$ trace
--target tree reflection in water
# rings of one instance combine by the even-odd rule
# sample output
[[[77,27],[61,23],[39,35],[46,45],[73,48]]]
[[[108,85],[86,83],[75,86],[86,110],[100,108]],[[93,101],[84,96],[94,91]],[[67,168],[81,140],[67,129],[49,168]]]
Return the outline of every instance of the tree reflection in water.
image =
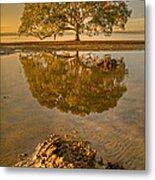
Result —
[[[84,116],[94,112],[100,113],[116,106],[118,101],[123,94],[127,89],[123,81],[126,72],[125,65],[123,59],[116,60],[111,58],[110,55],[105,55],[100,58],[97,55],[89,53],[69,52],[59,52],[44,51],[40,52],[24,53],[20,54],[20,60],[22,64],[28,84],[33,96],[35,97],[42,106],[45,106],[51,109],[57,107],[60,111],[65,112],[70,112],[74,114]]]

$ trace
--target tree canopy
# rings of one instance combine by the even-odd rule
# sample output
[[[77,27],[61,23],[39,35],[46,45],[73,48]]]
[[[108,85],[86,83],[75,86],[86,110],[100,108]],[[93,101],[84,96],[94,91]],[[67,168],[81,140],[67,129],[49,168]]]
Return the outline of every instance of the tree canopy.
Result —
[[[131,14],[131,10],[128,9],[128,4],[123,1],[105,1],[101,2],[68,2],[46,3],[31,3],[25,4],[24,10],[21,19],[21,24],[19,28],[19,34],[31,35],[43,39],[47,37],[51,37],[53,35],[63,35],[65,31],[71,31],[75,33],[75,40],[79,40],[79,34],[86,32],[89,36],[96,35],[101,32],[111,34],[115,26],[117,26],[124,29],[127,22]]]
[[[123,82],[126,72],[126,70],[124,62],[118,62],[116,67],[108,70],[110,71],[103,72],[101,68],[92,66],[93,67],[88,68],[83,65],[83,62],[89,54],[81,54],[81,52],[75,53],[66,52],[42,51],[43,52],[38,52],[22,53],[20,56],[20,61],[22,64],[24,70],[25,76],[29,85],[30,90],[33,96],[41,105],[51,109],[56,108],[63,112],[70,112],[73,114],[84,116],[94,112],[96,113],[100,113],[116,106],[118,101],[122,96],[127,89]],[[91,54],[92,57],[96,58],[98,56]],[[105,56],[100,57],[104,58]]]

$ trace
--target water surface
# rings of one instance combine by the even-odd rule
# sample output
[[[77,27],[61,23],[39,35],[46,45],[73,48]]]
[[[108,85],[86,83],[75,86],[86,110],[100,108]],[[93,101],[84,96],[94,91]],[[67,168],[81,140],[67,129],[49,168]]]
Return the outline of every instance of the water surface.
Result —
[[[92,147],[96,149],[98,157],[102,156],[104,162],[118,162],[127,169],[144,169],[144,51],[106,52],[102,51],[96,52],[55,52],[49,51],[35,52],[31,52],[26,52],[9,55],[5,55],[1,57],[1,151],[0,164],[4,166],[13,165],[17,160],[17,154],[24,152],[31,153],[34,149],[36,145],[52,132],[58,134],[69,132],[75,128],[82,138],[90,142]],[[97,67],[90,62],[86,64],[85,59],[92,57],[99,60],[107,54],[114,58],[118,59],[125,58],[119,68],[111,70],[102,69]]]

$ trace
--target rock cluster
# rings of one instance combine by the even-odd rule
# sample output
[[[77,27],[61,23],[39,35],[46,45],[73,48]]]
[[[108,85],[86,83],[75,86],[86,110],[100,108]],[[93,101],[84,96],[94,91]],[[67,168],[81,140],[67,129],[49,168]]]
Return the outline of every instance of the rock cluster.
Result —
[[[43,143],[39,143],[35,149],[35,151],[32,156],[27,158],[27,159],[19,161],[15,166],[18,167],[29,167],[48,168],[95,168],[95,162],[96,150],[92,149],[88,143],[89,142],[82,141],[76,134],[72,135],[66,135],[60,136],[52,134],[47,137],[47,138]]]
[[[86,67],[92,68],[93,67],[101,67],[102,71],[105,72],[109,72],[113,70],[120,69],[124,70],[125,68],[125,64],[123,60],[124,59],[123,57],[117,58],[112,58],[111,55],[108,54],[104,55],[105,56],[101,58],[91,53],[87,53],[89,54],[83,55],[80,57],[82,64]]]

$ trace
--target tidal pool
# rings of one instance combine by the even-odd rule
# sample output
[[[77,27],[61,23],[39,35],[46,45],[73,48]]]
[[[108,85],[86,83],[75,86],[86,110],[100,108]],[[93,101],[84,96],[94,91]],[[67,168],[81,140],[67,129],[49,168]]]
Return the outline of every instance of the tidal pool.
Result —
[[[17,155],[24,152],[31,154],[37,144],[43,140],[50,133],[60,134],[69,133],[75,128],[79,135],[85,140],[90,142],[91,146],[97,150],[97,156],[107,162],[119,163],[126,169],[144,169],[144,83],[144,51],[131,51],[109,52],[102,51],[96,52],[91,51],[87,52],[49,51],[30,51],[1,56],[1,129],[0,166],[13,166],[17,161]],[[109,57],[118,60],[118,64],[116,68],[115,62],[107,68],[99,65],[104,57]]]

